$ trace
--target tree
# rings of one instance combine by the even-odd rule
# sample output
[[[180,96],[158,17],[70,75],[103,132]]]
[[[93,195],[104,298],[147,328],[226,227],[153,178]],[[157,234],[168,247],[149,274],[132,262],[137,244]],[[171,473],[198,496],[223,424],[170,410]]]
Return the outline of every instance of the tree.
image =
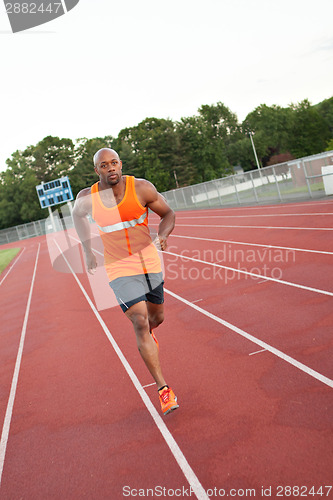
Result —
[[[329,142],[328,140],[326,151],[330,151],[333,150],[333,140],[332,138]]]
[[[228,147],[241,136],[237,118],[223,103],[220,102],[215,105],[204,105],[198,110],[199,116],[188,117],[182,118],[177,125],[181,163],[183,167],[186,180],[186,185],[210,180],[227,175],[233,172],[228,159]]]
[[[114,148],[118,153],[121,160],[123,164],[123,173],[129,174],[135,170],[136,161],[136,157],[131,147],[128,143],[123,140],[119,139],[119,135],[117,139],[115,139]]]
[[[35,146],[31,146],[26,149],[24,153],[25,157],[29,158],[31,167],[35,173],[38,183],[45,182],[55,179],[68,174],[74,163],[74,144],[72,140],[65,138],[61,139],[57,137],[47,136]]]
[[[292,127],[289,142],[289,150],[296,158],[299,157],[315,154],[325,150],[327,142],[330,138],[330,133],[328,123],[319,112],[317,108],[313,107],[307,99],[306,99],[299,103],[291,106],[293,111],[292,120]]]
[[[285,163],[291,161],[295,159],[294,156],[289,153],[283,153],[281,154],[272,156],[269,161],[267,165],[269,166],[278,164]]]
[[[134,127],[128,128],[121,130],[118,136],[117,141],[120,146],[121,150],[125,155],[125,160],[124,171],[138,177],[143,177],[151,181],[159,191],[165,191],[173,187],[173,170],[178,161],[177,156],[177,137],[174,123],[168,119],[153,118],[147,118]]]
[[[246,171],[252,170],[257,168],[252,146],[251,143],[250,138],[244,134],[242,138],[230,144],[227,150],[227,154],[230,165],[238,165],[242,166],[243,170]]]
[[[25,152],[17,151],[7,161],[8,169],[0,174],[0,227],[4,228],[42,218],[45,214],[40,207],[35,187],[39,183],[34,172],[31,167],[31,159],[26,156]]]
[[[264,104],[262,104],[253,111],[249,113],[242,124],[243,135],[247,136],[250,132],[254,133],[254,138],[257,155],[262,166],[266,166],[272,156],[288,152],[289,146],[290,135],[292,128],[292,110],[274,105],[270,107]],[[254,157],[251,162],[256,169]]]
[[[116,139],[110,136],[78,139],[75,145],[71,139],[48,136],[23,151],[15,151],[7,161],[7,171],[0,173],[0,227],[2,228],[45,217],[46,213],[40,207],[35,186],[65,175],[69,176],[74,195],[83,188],[91,185],[97,180],[93,164],[93,157],[97,150],[103,147],[110,147],[117,150],[123,162],[123,173],[146,178],[155,184],[159,192],[176,188],[175,175],[180,186],[186,186],[221,177],[232,173],[232,165],[240,164],[246,171],[257,168],[250,139],[249,132],[254,132],[253,138],[261,166],[265,166],[293,157],[301,157],[333,149],[333,96],[314,106],[307,100],[283,108],[277,105],[269,106],[262,104],[253,110],[240,125],[235,114],[221,102],[213,105],[201,105],[196,116],[184,117],[176,123],[170,119],[147,118],[135,126],[122,129]]]
[[[333,97],[324,100],[315,106],[314,107],[324,119],[326,122],[329,129],[330,135],[333,139]]]
[[[73,162],[73,155],[74,145],[71,139],[61,139],[49,136],[42,140],[35,146],[30,146],[23,151],[17,151],[6,161],[7,165],[7,170],[1,174],[1,183],[2,187],[0,195],[0,225],[2,228],[27,222],[43,218],[47,215],[46,211],[41,209],[36,191],[36,186],[42,182],[46,182],[67,174]]]
[[[199,113],[203,121],[204,127],[204,138],[207,160],[213,169],[214,173],[214,178],[224,176],[233,172],[229,163],[227,153],[227,148],[234,142],[241,137],[240,129],[236,115],[229,110],[221,101],[214,105],[204,105],[199,108]]]

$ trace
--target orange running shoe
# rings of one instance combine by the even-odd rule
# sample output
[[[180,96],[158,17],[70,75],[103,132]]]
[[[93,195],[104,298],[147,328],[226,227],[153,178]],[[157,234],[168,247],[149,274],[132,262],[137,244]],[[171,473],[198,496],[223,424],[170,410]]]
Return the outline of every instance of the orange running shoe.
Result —
[[[165,386],[165,387],[158,391],[161,405],[161,409],[164,415],[166,415],[170,412],[178,408],[179,406],[177,403],[177,398],[172,390],[167,386]]]
[[[159,351],[159,345],[158,341],[153,332],[153,330],[151,330],[150,333],[154,341],[156,342],[158,349]]]

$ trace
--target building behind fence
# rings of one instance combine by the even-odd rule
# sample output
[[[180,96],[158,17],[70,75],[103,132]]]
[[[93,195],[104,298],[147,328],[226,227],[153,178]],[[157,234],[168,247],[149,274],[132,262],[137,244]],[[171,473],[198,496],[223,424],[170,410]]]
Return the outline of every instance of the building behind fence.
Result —
[[[176,210],[188,209],[215,208],[242,205],[264,204],[297,200],[308,200],[333,195],[333,150],[302,158],[248,172],[242,173],[194,185],[168,191],[163,194],[172,208]],[[49,218],[43,220],[32,222],[6,229],[0,230],[0,245],[36,236],[44,235],[53,229]],[[67,228],[73,227],[73,222],[66,205],[60,209],[62,214],[61,219]],[[56,227],[60,231],[63,227]]]

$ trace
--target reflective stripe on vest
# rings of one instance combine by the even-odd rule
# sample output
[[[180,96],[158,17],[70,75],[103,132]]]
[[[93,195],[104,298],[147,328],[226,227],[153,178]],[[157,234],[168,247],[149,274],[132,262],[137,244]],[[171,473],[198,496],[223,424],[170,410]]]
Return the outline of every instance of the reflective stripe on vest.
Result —
[[[120,222],[112,225],[102,227],[98,225],[98,227],[102,232],[109,233],[125,229],[136,226],[138,224],[142,224],[146,218],[147,216],[147,212],[144,212],[140,217],[139,219],[132,219],[134,220]]]

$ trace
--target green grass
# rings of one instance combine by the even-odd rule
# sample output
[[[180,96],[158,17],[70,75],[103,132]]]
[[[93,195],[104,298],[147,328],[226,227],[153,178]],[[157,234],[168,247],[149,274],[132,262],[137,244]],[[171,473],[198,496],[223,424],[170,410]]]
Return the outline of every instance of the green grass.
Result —
[[[18,253],[20,250],[20,248],[14,248],[10,249],[0,250],[0,273],[4,270],[15,257]]]
[[[282,191],[282,195],[284,193],[301,193],[303,192],[308,193],[308,187],[306,186],[301,186],[303,187],[292,188],[285,191]],[[312,191],[320,191],[320,190],[324,191],[324,186],[323,182],[319,182],[319,183],[310,184],[311,190]]]

